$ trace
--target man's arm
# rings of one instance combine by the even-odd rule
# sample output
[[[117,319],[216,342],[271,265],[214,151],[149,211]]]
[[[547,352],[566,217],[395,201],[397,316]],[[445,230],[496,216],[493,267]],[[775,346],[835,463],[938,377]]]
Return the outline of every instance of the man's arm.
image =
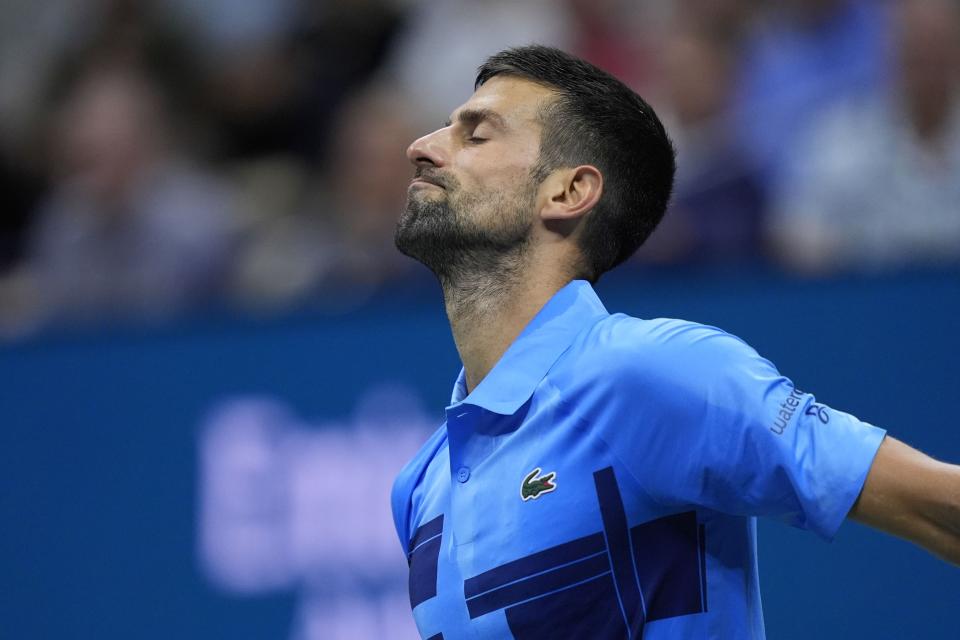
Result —
[[[863,490],[850,512],[850,517],[860,522],[913,542],[949,562],[960,566],[960,467],[937,461],[914,449],[888,436],[881,444],[867,477]]]

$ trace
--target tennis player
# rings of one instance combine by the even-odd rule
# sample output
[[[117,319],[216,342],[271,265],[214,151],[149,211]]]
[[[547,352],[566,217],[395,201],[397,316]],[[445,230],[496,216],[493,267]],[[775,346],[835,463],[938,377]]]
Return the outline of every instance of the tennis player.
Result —
[[[650,106],[618,80],[583,61],[551,48],[532,46],[496,53],[480,69],[473,96],[438,130],[412,143],[407,153],[416,170],[396,233],[397,247],[436,273],[463,368],[446,411],[446,421],[395,480],[392,501],[395,524],[410,565],[410,602],[422,638],[609,639],[764,638],[757,569],[755,516],[776,517],[830,540],[848,516],[918,544],[950,562],[960,563],[960,467],[935,461],[886,435],[883,430],[819,403],[738,338],[715,328],[672,319],[644,320],[607,312],[590,284],[634,253],[661,220],[670,197],[675,167],[672,144]]]

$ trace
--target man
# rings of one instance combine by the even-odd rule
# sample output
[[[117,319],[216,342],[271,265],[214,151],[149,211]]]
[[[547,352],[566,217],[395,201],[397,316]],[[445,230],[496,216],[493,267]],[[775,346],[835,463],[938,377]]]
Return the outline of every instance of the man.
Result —
[[[901,0],[890,5],[893,13],[889,34],[893,75],[882,91],[841,102],[817,118],[792,149],[789,177],[772,190],[773,213],[768,218],[768,235],[773,240],[778,258],[787,266],[804,273],[847,269],[888,270],[913,265],[960,264],[960,4],[954,0]]]
[[[717,329],[678,320],[643,320],[607,313],[589,284],[631,255],[653,230],[669,200],[674,170],[673,147],[649,106],[615,78],[558,50],[535,46],[500,52],[481,66],[474,93],[444,127],[412,143],[407,153],[417,169],[395,237],[400,250],[424,263],[439,277],[456,345],[464,365],[443,425],[399,475],[392,496],[395,523],[410,564],[410,600],[423,638],[759,638],[764,636],[757,577],[754,515],[776,516],[830,539],[847,515],[922,545],[950,562],[960,563],[960,468],[935,461],[886,436],[882,430],[815,402],[742,341]]]

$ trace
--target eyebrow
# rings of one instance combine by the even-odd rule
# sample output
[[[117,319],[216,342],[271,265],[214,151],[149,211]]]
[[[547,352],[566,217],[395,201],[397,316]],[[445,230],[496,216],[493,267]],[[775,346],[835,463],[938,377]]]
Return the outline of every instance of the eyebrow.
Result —
[[[460,110],[456,115],[456,119],[460,124],[476,126],[483,121],[489,121],[495,126],[501,129],[506,129],[506,123],[503,117],[497,112],[487,108],[479,108],[475,109],[470,108]],[[448,119],[443,126],[448,127],[452,125],[452,120]]]

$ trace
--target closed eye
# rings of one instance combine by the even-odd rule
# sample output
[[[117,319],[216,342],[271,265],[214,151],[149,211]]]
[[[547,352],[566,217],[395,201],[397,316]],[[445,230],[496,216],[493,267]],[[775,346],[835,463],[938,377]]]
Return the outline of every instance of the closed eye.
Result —
[[[490,139],[476,135],[478,130],[487,131],[487,127],[493,127],[495,131],[502,131],[506,130],[505,121],[501,115],[490,109],[468,109],[459,110],[451,119],[444,123],[445,128],[452,126],[455,122],[457,126],[463,133],[465,142],[472,145],[479,145]]]
[[[480,144],[490,139],[485,134],[491,133],[490,128],[485,122],[478,122],[475,126],[467,127],[464,132],[466,141],[471,144]]]

